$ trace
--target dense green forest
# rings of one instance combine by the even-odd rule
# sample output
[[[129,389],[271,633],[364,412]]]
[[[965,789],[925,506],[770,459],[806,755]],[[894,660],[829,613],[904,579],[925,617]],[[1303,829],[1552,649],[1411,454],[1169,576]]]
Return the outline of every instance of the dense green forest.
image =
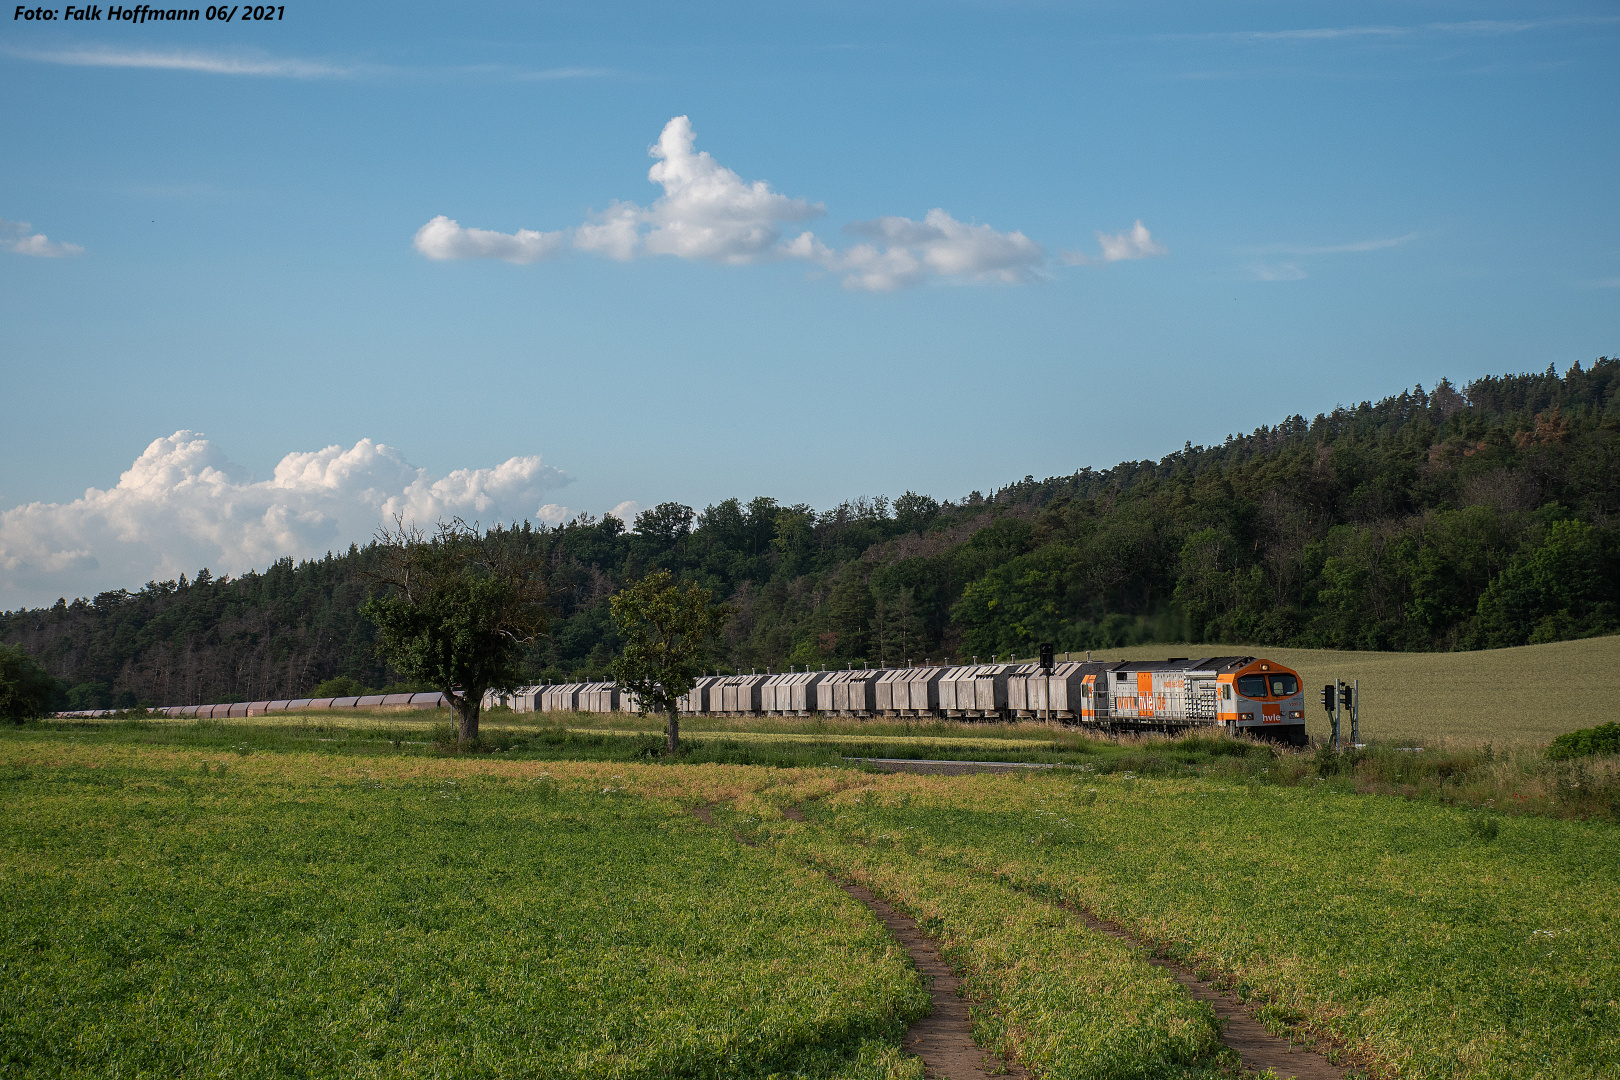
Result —
[[[717,663],[746,669],[1026,654],[1044,640],[1062,649],[1104,648],[1155,641],[1406,650],[1470,650],[1620,631],[1620,361],[1603,357],[1588,368],[1478,379],[1460,390],[1449,383],[1263,428],[1213,447],[1187,445],[1164,458],[1015,484],[953,503],[915,494],[857,499],[824,512],[763,497],[694,509],[670,502],[641,513],[630,530],[615,517],[498,529],[499,539],[540,558],[554,608],[550,634],[528,658],[536,682],[602,676],[616,648],[606,600],[623,583],[660,566],[710,587],[733,611]],[[376,657],[371,627],[358,615],[376,553],[352,546],[347,553],[227,579],[208,574],[0,616],[0,641],[25,647],[60,681],[75,708],[146,702],[170,704],[299,696],[327,677],[348,676],[374,688],[398,681]]]

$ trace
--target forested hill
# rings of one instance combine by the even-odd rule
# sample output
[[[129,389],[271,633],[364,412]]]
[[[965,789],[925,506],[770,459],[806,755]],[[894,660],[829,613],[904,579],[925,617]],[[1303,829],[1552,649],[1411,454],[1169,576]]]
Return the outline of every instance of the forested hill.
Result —
[[[954,503],[917,495],[857,500],[824,512],[763,497],[693,509],[668,502],[640,515],[630,532],[616,518],[501,530],[502,539],[543,557],[556,610],[551,635],[530,657],[536,681],[601,675],[615,650],[606,600],[621,584],[659,565],[709,586],[734,610],[720,662],[745,669],[1031,652],[1043,640],[1063,649],[1105,648],[1151,641],[1424,650],[1503,646],[1620,631],[1620,361],[1600,357],[1590,368],[1480,379],[1459,390],[1447,383],[1305,419],[1300,415],[1212,447],[1188,446],[1162,459],[1016,484]],[[72,704],[187,703],[299,696],[327,677],[346,674],[373,688],[396,681],[375,656],[370,628],[358,613],[373,552],[352,547],[349,553],[226,580],[208,574],[0,616],[0,640],[24,646],[72,690]]]

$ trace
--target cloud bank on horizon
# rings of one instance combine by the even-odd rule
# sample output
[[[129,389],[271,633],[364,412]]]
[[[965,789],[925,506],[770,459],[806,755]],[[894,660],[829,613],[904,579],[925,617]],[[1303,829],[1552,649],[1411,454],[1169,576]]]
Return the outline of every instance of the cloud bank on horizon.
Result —
[[[657,160],[647,175],[664,193],[649,206],[619,200],[576,227],[547,232],[522,229],[512,233],[465,227],[445,214],[434,217],[416,232],[413,243],[420,255],[436,260],[491,258],[524,265],[580,250],[623,261],[660,255],[734,265],[803,260],[839,276],[847,288],[886,292],[934,280],[961,284],[1023,284],[1043,280],[1050,260],[1044,248],[1019,231],[1001,232],[988,225],[963,223],[939,207],[928,211],[922,222],[895,215],[847,224],[842,231],[863,241],[836,249],[807,229],[784,242],[784,227],[826,215],[824,204],[781,195],[765,181],[748,182],[695,146],[695,133],[687,115],[670,119],[649,154]],[[1168,254],[1138,219],[1133,229],[1113,236],[1098,232],[1101,257],[1062,252],[1062,261],[1069,264],[1109,262]]]
[[[457,516],[486,523],[525,517],[556,525],[568,517],[568,508],[542,502],[547,494],[571,482],[569,475],[533,456],[514,457],[492,468],[459,469],[437,478],[409,463],[399,449],[364,438],[348,449],[338,446],[284,455],[270,480],[256,482],[239,476],[218,446],[198,433],[184,430],[153,441],[110,490],[90,489],[73,502],[25,504],[0,512],[0,608],[41,603],[172,578],[207,567],[216,574],[236,574],[267,566],[282,557],[309,558],[369,540],[377,528],[398,516],[422,525]]]

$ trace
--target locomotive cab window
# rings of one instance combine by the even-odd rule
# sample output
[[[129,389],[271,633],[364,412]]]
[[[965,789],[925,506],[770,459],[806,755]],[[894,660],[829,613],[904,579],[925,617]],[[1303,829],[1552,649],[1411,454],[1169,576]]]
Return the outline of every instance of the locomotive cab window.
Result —
[[[1222,684],[1222,696],[1223,700],[1232,700],[1232,687],[1230,683]]]
[[[1300,691],[1297,679],[1292,674],[1275,674],[1270,677],[1270,687],[1271,695],[1275,697],[1286,697],[1295,695]]]
[[[1240,675],[1236,680],[1237,692],[1244,697],[1253,698],[1262,698],[1267,696],[1267,677],[1259,674]]]

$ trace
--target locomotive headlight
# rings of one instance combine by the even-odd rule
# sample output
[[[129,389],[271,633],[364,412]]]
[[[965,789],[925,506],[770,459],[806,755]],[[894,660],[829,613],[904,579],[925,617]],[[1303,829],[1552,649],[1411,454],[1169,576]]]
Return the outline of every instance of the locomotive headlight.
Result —
[[[1304,710],[1291,710],[1288,715],[1292,719],[1304,719]]]

